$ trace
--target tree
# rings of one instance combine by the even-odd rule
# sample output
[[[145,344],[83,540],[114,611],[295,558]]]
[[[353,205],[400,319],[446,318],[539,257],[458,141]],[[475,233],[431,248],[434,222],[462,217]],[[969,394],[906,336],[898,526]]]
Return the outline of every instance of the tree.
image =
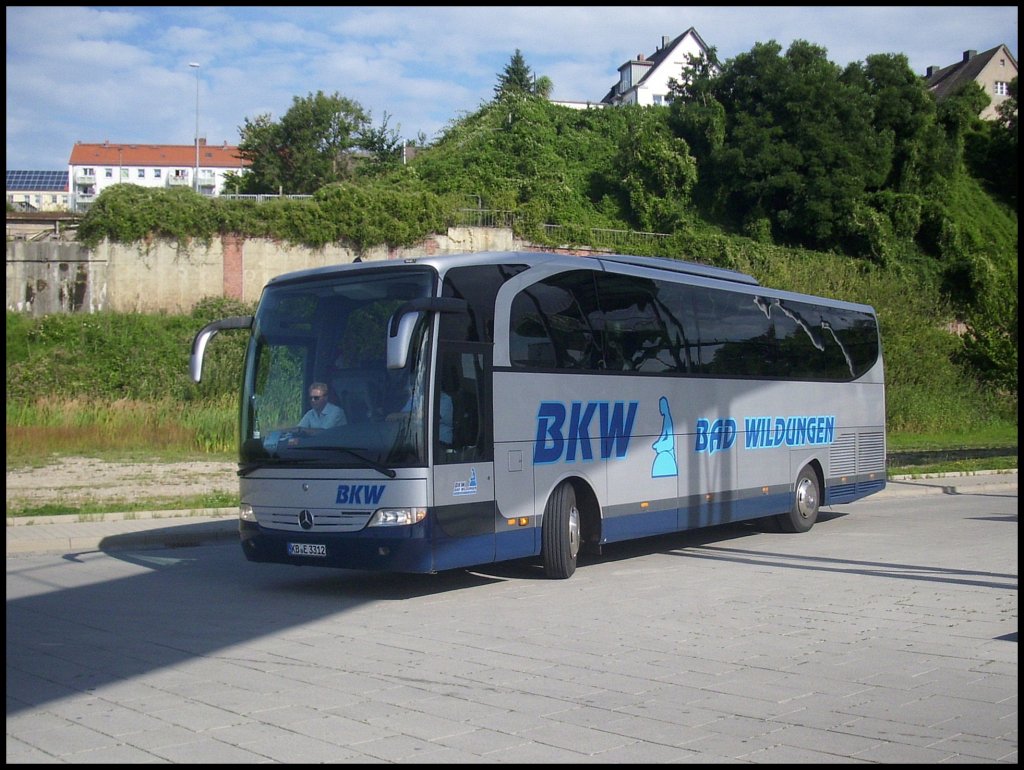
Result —
[[[1016,209],[1018,198],[1018,140],[1017,117],[1017,77],[1009,83],[1009,97],[997,106],[997,120],[977,120],[964,136],[964,152],[966,165],[971,174],[981,180],[989,191]]]
[[[378,128],[368,127],[362,132],[361,147],[371,154],[371,168],[373,173],[380,173],[401,163],[403,143],[397,129],[391,129],[387,126],[391,116],[385,111],[381,124]]]
[[[697,163],[698,173],[694,195],[697,200],[708,205],[715,186],[713,162],[725,139],[726,116],[724,107],[714,94],[714,82],[720,70],[716,50],[712,46],[706,54],[688,55],[679,80],[671,78],[669,82],[669,123],[674,133],[687,143]]]
[[[230,180],[236,192],[247,193],[258,193],[277,192],[284,182],[278,150],[280,145],[279,130],[269,114],[262,114],[251,120],[245,117],[244,124],[239,129],[241,138],[238,147],[240,156],[250,164],[247,172]]]
[[[240,127],[239,154],[251,164],[249,173],[245,175],[245,192],[283,192],[294,194],[312,194],[322,186],[352,177],[352,151],[361,146],[364,134],[369,128],[369,116],[359,104],[336,93],[330,96],[320,91],[305,98],[293,97],[293,104],[278,123],[274,123],[269,115],[262,115]]]
[[[877,54],[867,56],[864,64],[857,62],[848,65],[842,76],[842,81],[867,93],[871,102],[871,121],[875,132],[883,137],[892,136],[892,160],[884,186],[899,193],[920,192],[942,174],[943,169],[930,162],[937,160],[936,153],[930,151],[931,144],[942,139],[935,132],[935,102],[922,81],[910,67],[904,54]]]
[[[865,91],[841,81],[839,68],[827,60],[825,49],[798,39],[782,57],[780,45],[773,41],[761,44],[725,64],[710,93],[724,106],[727,117],[724,143],[714,158],[717,188],[716,199],[730,216],[750,228],[767,219],[776,238],[788,243],[817,248],[833,248],[840,244],[854,223],[857,206],[865,191],[883,184],[891,164],[892,146],[871,127],[871,104]]]
[[[1008,86],[1008,98],[999,104],[996,109],[999,116],[998,121],[999,125],[1006,129],[1012,136],[1012,142],[1016,145],[1018,133],[1018,78],[1014,77]]]
[[[993,140],[993,156],[1002,159],[1002,167],[1004,174],[998,176],[995,182],[996,189],[1006,196],[1016,209],[1018,198],[1018,78],[1014,77],[1008,85],[1009,97],[996,107],[999,116]]]
[[[679,79],[670,78],[668,82],[669,90],[668,99],[670,103],[678,101],[683,104],[697,104],[706,108],[715,99],[712,93],[714,81],[720,71],[716,47],[709,47],[707,51],[696,55],[688,53]]]
[[[498,78],[498,82],[494,89],[495,95],[498,99],[510,93],[535,94],[535,87],[534,76],[518,47]]]
[[[948,143],[952,149],[956,167],[962,167],[965,139],[969,132],[979,124],[981,111],[992,101],[979,84],[973,81],[966,84],[939,104],[937,108],[937,119],[940,126],[945,130]]]
[[[635,225],[641,230],[659,232],[674,232],[685,222],[691,191],[697,179],[697,168],[686,141],[675,136],[668,127],[664,111],[630,105],[618,108],[626,115],[627,129],[620,141],[619,152],[614,161],[614,169],[629,205]]]
[[[554,87],[552,80],[547,76],[541,76],[536,78],[534,86],[534,94],[540,98],[545,99],[549,99]]]
[[[683,67],[680,80],[669,78],[669,100],[670,120],[673,130],[689,143],[698,158],[707,159],[723,144],[725,133],[725,110],[714,94],[714,81],[719,71],[715,49],[711,48],[706,55],[687,55],[687,64]]]

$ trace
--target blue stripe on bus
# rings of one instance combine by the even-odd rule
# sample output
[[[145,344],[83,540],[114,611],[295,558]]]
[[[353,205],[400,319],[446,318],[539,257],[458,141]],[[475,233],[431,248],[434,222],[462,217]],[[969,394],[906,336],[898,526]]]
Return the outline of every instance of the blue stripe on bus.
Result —
[[[602,523],[602,544],[632,539],[760,518],[788,510],[791,498],[789,490],[775,494],[761,495],[707,502],[700,500],[685,506],[669,506],[641,512],[622,510],[619,515],[605,517]]]

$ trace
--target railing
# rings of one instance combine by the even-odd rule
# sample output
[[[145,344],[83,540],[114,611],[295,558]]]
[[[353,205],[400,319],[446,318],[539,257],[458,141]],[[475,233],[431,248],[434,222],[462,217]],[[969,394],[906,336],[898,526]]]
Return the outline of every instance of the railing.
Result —
[[[312,199],[314,195],[302,194],[287,194],[283,195],[273,194],[221,194],[220,198],[224,200],[242,200],[260,203],[275,199],[282,198],[296,200],[301,200]]]
[[[632,246],[641,245],[650,246],[671,236],[666,234],[640,231],[608,229],[604,228],[591,228],[585,231],[588,235],[587,243],[592,246],[619,249],[627,249]],[[581,231],[577,228],[569,228],[559,225],[543,225],[544,230],[553,238],[557,238],[558,234],[568,231],[570,233]]]
[[[475,209],[456,209],[454,222],[455,226],[494,228],[500,227],[507,228],[513,227],[516,217],[515,212],[503,210]]]

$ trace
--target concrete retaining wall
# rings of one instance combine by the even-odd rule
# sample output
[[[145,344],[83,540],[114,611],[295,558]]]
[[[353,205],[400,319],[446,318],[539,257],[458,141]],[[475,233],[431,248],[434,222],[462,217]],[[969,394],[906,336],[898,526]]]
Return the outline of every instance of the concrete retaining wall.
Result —
[[[7,241],[6,284],[7,309],[39,316],[52,313],[109,311],[187,313],[203,297],[222,296],[254,303],[268,279],[289,271],[352,262],[357,255],[349,249],[332,246],[315,249],[266,240],[224,236],[208,244],[159,241],[126,245],[106,242],[91,250],[74,243]],[[522,251],[523,243],[506,228],[450,228],[446,234],[431,236],[413,247],[394,249],[380,247],[361,253],[362,261],[401,259],[414,256],[485,251]]]

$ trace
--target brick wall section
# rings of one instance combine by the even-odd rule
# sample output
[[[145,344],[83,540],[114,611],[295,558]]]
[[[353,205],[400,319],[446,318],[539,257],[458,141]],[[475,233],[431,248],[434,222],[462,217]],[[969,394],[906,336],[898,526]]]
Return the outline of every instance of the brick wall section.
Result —
[[[243,256],[245,239],[237,235],[223,235],[221,239],[223,252],[223,296],[230,299],[243,300]]]

